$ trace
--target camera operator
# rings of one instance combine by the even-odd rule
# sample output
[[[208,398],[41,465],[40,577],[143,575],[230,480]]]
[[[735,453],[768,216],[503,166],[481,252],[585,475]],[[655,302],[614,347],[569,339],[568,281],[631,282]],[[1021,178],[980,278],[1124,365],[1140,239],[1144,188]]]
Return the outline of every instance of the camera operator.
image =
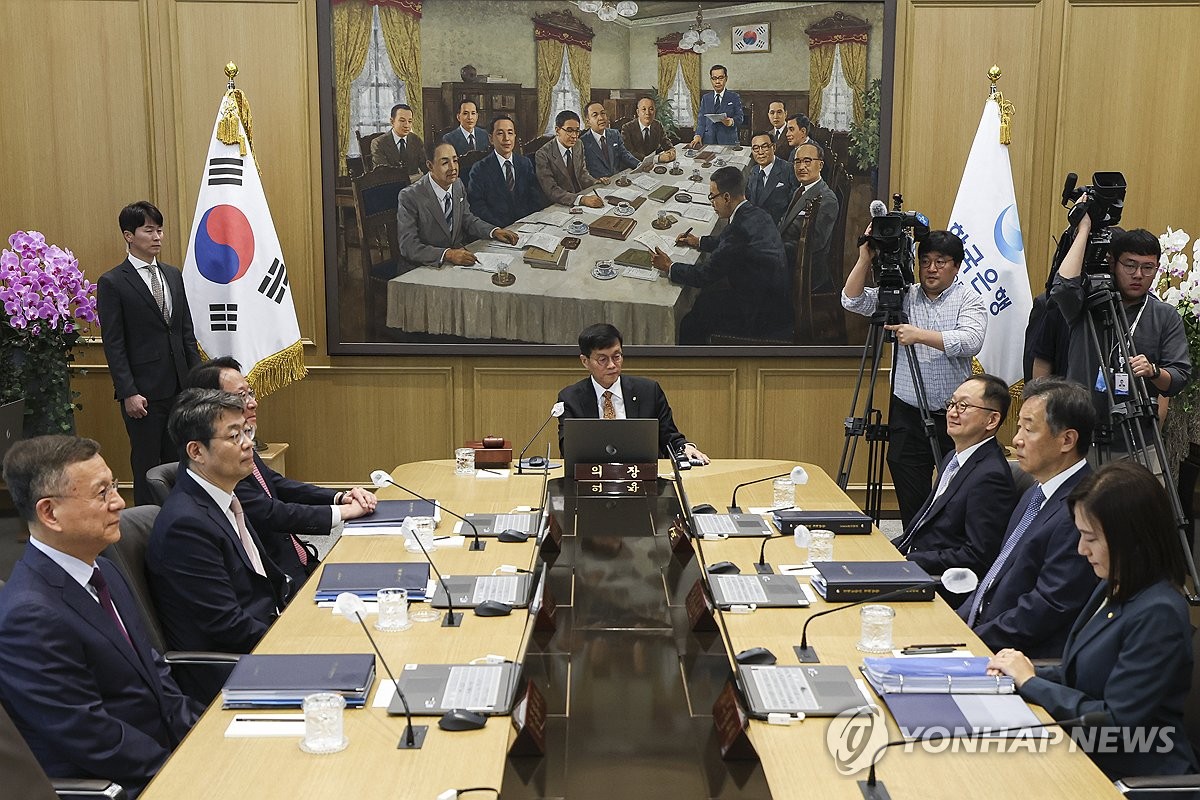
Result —
[[[956,388],[971,375],[971,358],[981,351],[987,322],[987,311],[978,293],[955,281],[965,252],[961,240],[948,231],[931,231],[918,245],[919,282],[906,287],[901,307],[909,323],[884,325],[900,345],[912,345],[926,393],[925,401],[934,421],[941,450],[946,453],[955,447],[946,430],[946,405]],[[935,460],[923,425],[906,349],[896,347],[892,368],[892,393],[888,417],[889,439],[887,458],[903,523],[906,529],[931,491]],[[879,289],[866,286],[875,251],[868,239],[859,248],[859,258],[848,276],[841,298],[844,309],[868,317],[876,313]]]
[[[1181,391],[1190,379],[1191,366],[1183,321],[1176,310],[1150,293],[1161,253],[1157,237],[1143,229],[1135,229],[1114,234],[1108,249],[1111,274],[1125,312],[1133,342],[1129,367],[1122,366],[1120,352],[1113,344],[1100,344],[1112,348],[1107,355],[1107,365],[1112,371],[1112,388],[1117,404],[1128,398],[1130,378],[1143,378],[1150,398],[1157,398],[1159,422],[1166,416],[1167,398]],[[1090,214],[1083,214],[1077,226],[1074,240],[1052,281],[1051,298],[1061,311],[1070,329],[1067,376],[1093,389],[1102,421],[1108,419],[1111,414],[1084,317],[1087,301],[1087,281],[1083,274],[1085,254],[1093,223]],[[1114,449],[1124,451],[1123,437],[1114,436]],[[1084,193],[1078,202],[1085,203],[1089,197]]]

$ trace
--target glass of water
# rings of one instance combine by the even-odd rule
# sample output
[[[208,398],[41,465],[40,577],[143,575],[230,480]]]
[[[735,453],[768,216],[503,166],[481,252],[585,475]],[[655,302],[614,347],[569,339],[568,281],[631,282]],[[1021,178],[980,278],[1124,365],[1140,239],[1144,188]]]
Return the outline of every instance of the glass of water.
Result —
[[[406,589],[400,588],[378,589],[377,595],[378,611],[375,627],[378,631],[391,632],[402,631],[410,628],[412,624],[408,616],[408,594]]]
[[[420,517],[411,517],[408,521],[411,527],[412,537],[405,536],[405,550],[412,553],[421,553],[423,544],[425,553],[431,553],[437,550],[436,541],[436,520],[432,517],[424,516]],[[420,539],[420,545],[416,540]]]
[[[475,452],[473,448],[464,447],[455,450],[455,472],[456,476],[475,476]]]
[[[894,609],[890,606],[878,604],[868,604],[861,607],[860,612],[861,633],[860,640],[857,645],[858,650],[871,653],[890,653],[893,648],[892,636],[895,613]]]
[[[795,507],[795,485],[789,477],[775,479],[772,484],[773,494],[772,507],[776,509],[790,509]]]
[[[835,536],[832,532],[825,530],[814,530],[809,533],[809,563],[833,561],[834,540]]]
[[[345,699],[341,694],[330,692],[309,694],[303,701],[305,732],[299,747],[306,752],[316,754],[323,754],[339,752],[347,747],[348,741],[344,734],[343,721]]]

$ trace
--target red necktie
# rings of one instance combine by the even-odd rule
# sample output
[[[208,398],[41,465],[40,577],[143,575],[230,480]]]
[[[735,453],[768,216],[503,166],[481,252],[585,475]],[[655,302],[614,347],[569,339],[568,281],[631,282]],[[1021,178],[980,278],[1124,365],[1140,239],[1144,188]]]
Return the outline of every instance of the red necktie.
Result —
[[[302,566],[307,566],[309,556],[301,541],[293,534],[287,534],[296,552]],[[256,463],[252,467],[252,473],[268,497],[272,497],[269,487]]]
[[[103,576],[98,567],[94,567],[89,584],[96,590],[101,607],[115,623],[130,646],[134,647],[132,641],[119,616],[112,601],[110,591],[106,580]]]

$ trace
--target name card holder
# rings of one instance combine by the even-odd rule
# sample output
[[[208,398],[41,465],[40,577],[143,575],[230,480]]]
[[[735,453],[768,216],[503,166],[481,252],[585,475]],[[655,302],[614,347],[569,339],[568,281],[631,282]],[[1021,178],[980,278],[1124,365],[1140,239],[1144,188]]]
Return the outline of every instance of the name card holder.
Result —
[[[748,718],[739,701],[733,681],[729,680],[725,685],[713,707],[713,723],[718,736],[718,741],[721,755],[724,760],[758,760],[757,754],[747,732]]]
[[[656,461],[649,463],[576,463],[574,471],[574,480],[579,481],[656,481],[658,476],[658,466]]]
[[[685,607],[688,617],[690,628],[694,633],[707,633],[716,632],[718,628],[714,614],[715,608],[705,587],[703,577],[696,580],[685,600]]]
[[[545,755],[545,728],[547,717],[547,705],[543,695],[532,680],[527,680],[520,697],[514,706],[511,718],[515,734],[508,751],[509,756],[525,756],[540,757]]]

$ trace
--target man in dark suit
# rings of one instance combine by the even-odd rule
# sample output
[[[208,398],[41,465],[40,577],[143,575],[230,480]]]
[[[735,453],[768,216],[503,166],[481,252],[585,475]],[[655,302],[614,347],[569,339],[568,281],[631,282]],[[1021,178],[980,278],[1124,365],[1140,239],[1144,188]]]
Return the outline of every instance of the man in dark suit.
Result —
[[[794,174],[799,188],[779,222],[779,231],[785,245],[789,266],[795,263],[802,219],[801,214],[813,198],[820,197],[820,204],[808,235],[808,245],[811,255],[810,265],[813,292],[833,290],[842,279],[840,267],[836,272],[830,260],[833,232],[840,209],[837,196],[821,177],[824,151],[816,142],[810,140],[796,148],[794,158]]]
[[[343,522],[370,514],[378,504],[376,496],[361,486],[345,491],[337,491],[287,478],[271,469],[255,451],[251,475],[241,480],[235,490],[245,515],[259,536],[268,555],[291,579],[293,587],[299,587],[318,566],[316,549],[299,538],[298,534],[325,535],[341,533]],[[255,392],[241,371],[241,365],[236,359],[226,356],[207,361],[192,370],[187,377],[187,388],[220,390],[240,397],[244,405],[245,423],[253,431],[257,430],[257,402]]]
[[[565,388],[558,394],[558,401],[563,403],[564,411],[559,420],[559,446],[562,453],[563,443],[562,418],[658,419],[660,450],[662,457],[671,457],[680,452],[707,465],[710,460],[676,428],[670,406],[660,385],[653,380],[621,375],[623,362],[622,337],[618,329],[606,322],[587,326],[579,335],[580,360],[590,377]]]
[[[3,476],[20,516],[27,522],[31,539],[0,595],[0,700],[45,772],[52,777],[101,778],[118,782],[134,798],[155,774],[202,710],[181,692],[160,655],[151,646],[137,604],[122,574],[99,552],[120,538],[119,518],[124,504],[95,440],[45,435],[16,443],[5,458]],[[6,796],[29,798],[4,775]]]
[[[386,165],[403,167],[411,182],[415,182],[425,171],[425,147],[421,137],[412,131],[413,125],[413,112],[407,104],[396,104],[391,111],[391,130],[374,138],[371,143],[370,152],[373,168]]]
[[[751,148],[752,164],[747,171],[746,198],[754,205],[767,211],[777,226],[788,207],[797,186],[795,175],[789,162],[776,157],[774,145],[768,133],[759,133],[752,138]]]
[[[161,248],[163,221],[162,213],[146,200],[124,207],[118,220],[129,251],[125,262],[101,275],[97,285],[97,304],[104,350],[130,442],[135,504],[153,502],[145,474],[152,467],[175,459],[174,446],[166,434],[168,415],[188,370],[200,361],[189,308],[180,269],[156,262]]]
[[[1061,655],[1069,630],[1098,582],[1089,562],[1077,552],[1079,534],[1066,501],[1074,486],[1090,471],[1085,459],[1097,417],[1086,388],[1058,378],[1038,378],[1025,385],[1017,432],[1013,441],[1021,467],[1038,481],[1016,504],[999,554],[973,595],[957,611],[991,649],[1016,648],[1032,658],[1055,658]]]
[[[585,113],[589,130],[582,137],[586,165],[589,173],[597,177],[609,177],[625,169],[637,167],[641,160],[627,150],[619,133],[610,128],[607,113],[602,102],[594,101],[586,106]]]
[[[788,144],[787,135],[787,115],[785,104],[780,101],[773,101],[769,105],[767,114],[771,127],[768,133],[775,148],[775,155],[786,163],[790,163],[794,148]]]
[[[727,69],[722,65],[715,65],[710,68],[710,79],[714,92],[703,95],[697,115],[695,134],[690,146],[693,150],[703,145],[714,144],[732,145],[738,143],[738,127],[744,122],[744,111],[739,95],[735,92],[727,89]],[[719,122],[712,122],[706,116],[710,114],[725,114],[726,118]]]
[[[465,249],[464,245],[479,239],[495,239],[514,244],[519,240],[514,232],[489,224],[472,213],[464,186],[459,179],[459,162],[453,146],[443,142],[434,147],[428,163],[429,173],[418,182],[401,190],[398,197],[398,245],[401,261],[409,269],[419,266],[451,264],[465,266],[476,264],[475,254]]]
[[[603,208],[605,203],[596,193],[585,191],[596,184],[606,185],[609,180],[605,177],[593,177],[588,171],[583,147],[579,140],[582,130],[579,116],[573,111],[566,110],[557,114],[555,122],[555,138],[548,142],[535,153],[535,165],[537,177],[544,196],[552,203],[571,206],[577,204],[595,208]]]
[[[784,136],[790,155],[794,154],[796,148],[811,141],[809,137],[808,132],[811,127],[811,122],[806,115],[797,113],[786,118],[784,132]]]
[[[636,110],[636,117],[621,127],[620,132],[626,149],[640,161],[653,153],[658,153],[656,160],[665,163],[675,160],[676,154],[663,126],[656,118],[656,107],[653,99],[648,96],[643,96],[638,99]]]
[[[746,201],[743,173],[734,166],[720,167],[712,175],[708,197],[719,217],[729,222],[718,236],[697,237],[690,233],[680,235],[675,242],[699,249],[709,257],[695,264],[673,263],[666,253],[656,248],[651,263],[677,284],[702,288],[693,307],[680,323],[679,344],[707,344],[709,335],[715,333],[747,336],[776,334],[786,329],[790,338],[792,315],[783,245],[775,224],[767,212]]]
[[[486,151],[488,147],[488,136],[477,128],[479,114],[475,101],[465,99],[460,101],[456,117],[460,123],[459,127],[449,132],[442,137],[442,141],[453,145],[456,152],[460,157],[471,151]]]
[[[517,136],[514,120],[505,114],[492,119],[491,130],[492,156],[484,157],[472,167],[469,175],[467,196],[472,210],[479,218],[496,226],[507,227],[517,220],[543,209],[548,205],[539,187],[532,160],[516,152]]]
[[[947,430],[956,448],[941,462],[939,483],[895,545],[900,552],[931,574],[941,574],[951,567],[968,568],[982,576],[995,560],[1017,497],[1010,467],[994,435],[1004,421],[1010,404],[1010,394],[1004,380],[982,373],[962,383],[951,396],[947,409]],[[964,596],[947,592],[942,595],[955,608],[965,600]]]
[[[247,653],[254,647],[291,596],[291,579],[278,568],[244,514],[234,488],[251,473],[253,464],[253,432],[245,425],[243,401],[236,396],[218,390],[188,389],[182,393],[170,419],[170,433],[180,444],[180,466],[176,483],[158,515],[148,545],[145,564],[149,587],[171,649]],[[203,673],[193,670],[179,672],[181,684],[189,694],[207,704],[217,693],[226,677],[209,667]]]

